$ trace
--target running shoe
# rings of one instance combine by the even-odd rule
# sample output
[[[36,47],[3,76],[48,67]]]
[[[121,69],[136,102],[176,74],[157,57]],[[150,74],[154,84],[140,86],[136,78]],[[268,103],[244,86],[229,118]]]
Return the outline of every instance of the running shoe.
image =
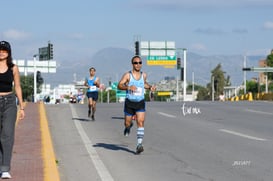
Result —
[[[2,172],[1,178],[4,179],[11,179],[12,178],[9,172]]]
[[[124,136],[129,136],[130,132],[131,127],[132,129],[133,123],[132,121],[129,127],[125,127],[124,132]]]
[[[139,154],[144,151],[143,145],[142,144],[138,144],[136,148],[136,154]]]

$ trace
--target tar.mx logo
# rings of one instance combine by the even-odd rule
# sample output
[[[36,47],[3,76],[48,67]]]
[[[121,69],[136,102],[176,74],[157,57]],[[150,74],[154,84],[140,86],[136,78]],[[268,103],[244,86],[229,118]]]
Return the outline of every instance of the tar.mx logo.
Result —
[[[184,103],[181,108],[182,112],[184,116],[191,114],[197,114],[195,115],[200,114],[201,114],[201,112],[200,108],[195,107],[191,106],[186,106],[185,103]]]

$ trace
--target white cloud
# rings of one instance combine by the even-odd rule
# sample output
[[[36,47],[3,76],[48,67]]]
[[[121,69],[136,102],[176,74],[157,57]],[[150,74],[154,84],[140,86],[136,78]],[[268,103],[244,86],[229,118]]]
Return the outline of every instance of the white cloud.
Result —
[[[264,23],[263,27],[266,29],[268,29],[273,30],[273,22],[268,21]]]
[[[29,37],[29,34],[24,32],[13,29],[9,29],[11,30],[8,30],[4,32],[3,33],[3,38],[8,39],[17,40],[21,40],[25,39]]]

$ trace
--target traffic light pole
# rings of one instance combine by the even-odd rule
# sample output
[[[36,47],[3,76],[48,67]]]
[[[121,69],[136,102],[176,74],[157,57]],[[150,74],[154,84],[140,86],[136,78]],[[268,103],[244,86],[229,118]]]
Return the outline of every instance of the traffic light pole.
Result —
[[[264,72],[262,73],[269,72],[273,72],[273,67],[253,67],[249,68],[251,67],[245,67],[245,65],[242,69],[243,71],[247,71],[260,72]],[[266,94],[268,91],[268,78],[266,74]],[[245,85],[246,87],[246,82]]]
[[[186,50],[184,47],[183,51],[184,57],[183,55],[184,59],[184,73],[183,71],[184,76],[183,87],[183,101],[186,101],[186,89],[187,83],[186,85],[187,81],[186,74],[187,71],[185,70],[187,70],[186,65]]]
[[[246,71],[244,71],[244,94],[246,94]],[[246,67],[246,56],[244,56],[244,65],[242,66]]]

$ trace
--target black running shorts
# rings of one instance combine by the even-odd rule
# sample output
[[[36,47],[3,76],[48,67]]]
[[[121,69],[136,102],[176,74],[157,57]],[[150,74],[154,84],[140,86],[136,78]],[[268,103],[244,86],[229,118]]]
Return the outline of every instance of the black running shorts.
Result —
[[[97,101],[98,99],[98,92],[96,91],[94,92],[87,92],[86,94],[89,100],[89,98],[92,98],[92,100]]]
[[[124,107],[124,111],[125,115],[135,115],[136,112],[145,112],[145,102],[146,101],[142,100],[138,102],[134,102],[129,100],[130,99],[125,99]]]

